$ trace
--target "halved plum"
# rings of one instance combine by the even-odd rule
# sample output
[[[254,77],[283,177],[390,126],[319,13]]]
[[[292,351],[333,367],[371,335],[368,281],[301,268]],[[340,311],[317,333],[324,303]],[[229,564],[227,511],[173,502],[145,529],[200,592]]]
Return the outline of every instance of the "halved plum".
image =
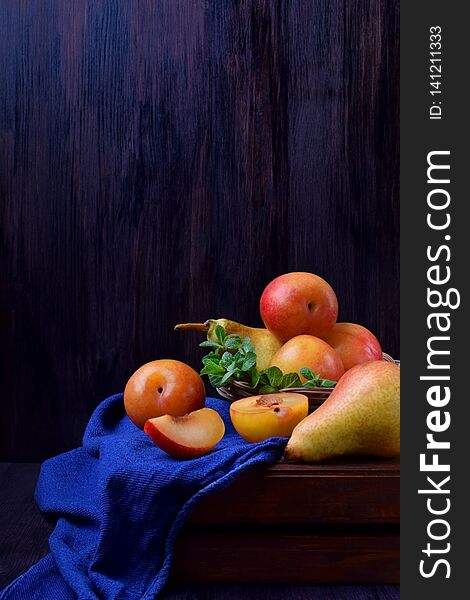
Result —
[[[221,417],[215,410],[208,408],[203,408],[180,417],[174,417],[170,415],[166,415],[146,420],[144,431],[154,442],[160,448],[174,458],[183,459],[197,458],[206,454],[221,440],[225,432],[225,425]]]
[[[283,392],[249,397],[233,402],[230,407],[230,414],[233,425],[239,434],[248,442],[259,442],[271,437],[288,437],[299,422],[308,416],[308,398],[303,394]]]

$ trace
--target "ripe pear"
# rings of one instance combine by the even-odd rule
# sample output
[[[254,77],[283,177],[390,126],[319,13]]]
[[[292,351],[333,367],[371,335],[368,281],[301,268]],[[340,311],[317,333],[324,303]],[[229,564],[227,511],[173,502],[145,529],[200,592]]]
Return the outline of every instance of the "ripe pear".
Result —
[[[381,360],[363,363],[352,368],[344,374],[327,400],[295,428],[286,448],[285,458],[289,461],[306,462],[314,462],[342,455],[362,455],[378,457],[392,457],[400,454],[400,368],[394,364]]]
[[[274,355],[281,347],[284,344],[276,338],[269,330],[262,328],[253,328],[225,318],[210,319],[202,323],[192,323],[180,324],[175,326],[175,330],[197,330],[205,332],[208,340],[217,341],[215,330],[218,325],[222,326],[227,334],[234,334],[238,335],[243,339],[246,337],[250,338],[251,343],[257,356],[257,366],[259,370],[263,370],[269,366],[270,362]]]

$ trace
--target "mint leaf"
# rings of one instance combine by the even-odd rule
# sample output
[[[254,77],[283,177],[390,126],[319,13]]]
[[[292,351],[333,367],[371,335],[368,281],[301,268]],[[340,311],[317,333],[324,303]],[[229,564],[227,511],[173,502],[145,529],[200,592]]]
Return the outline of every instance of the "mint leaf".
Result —
[[[320,382],[320,386],[323,387],[335,387],[337,382],[331,380],[325,379],[321,379]]]
[[[250,371],[250,369],[256,365],[256,362],[257,358],[255,353],[253,352],[248,352],[244,358],[244,359],[241,365],[241,370],[247,372],[245,371]]]
[[[201,375],[208,374],[208,375],[215,374],[221,374],[225,372],[225,370],[223,366],[221,366],[213,361],[207,361],[207,362],[204,367],[200,372]]]
[[[298,374],[294,372],[295,373],[290,373],[286,374],[283,376],[281,381],[280,386],[281,389],[294,387],[301,387],[302,385],[300,378]]]
[[[216,352],[212,352],[207,355],[203,357],[202,361],[204,365],[211,362],[215,362],[215,363],[219,364],[220,360],[220,356]]]
[[[225,329],[221,325],[217,325],[215,328],[215,334],[220,343],[223,344],[225,340],[226,336]]]
[[[313,373],[311,369],[307,368],[303,368],[300,370],[301,374],[308,380],[303,384],[303,387],[317,387],[315,386],[324,387],[334,387],[336,384],[336,382],[326,379],[322,379],[320,375]]]
[[[232,373],[239,370],[237,367],[237,366],[236,362],[232,362],[227,368],[227,372]]]
[[[256,367],[255,365],[251,370],[251,380],[250,384],[253,389],[255,389],[258,385],[260,381],[261,375],[261,374]]]
[[[227,367],[233,363],[234,361],[234,357],[231,353],[226,351],[227,352],[224,352],[220,360],[220,364],[225,367]]]
[[[301,368],[300,371],[301,374],[305,379],[310,380],[314,379],[315,378],[315,374],[313,372],[310,368]]]
[[[233,334],[231,334],[225,338],[224,345],[224,347],[228,350],[233,350],[238,349],[240,348],[242,344],[242,340],[240,336]]]
[[[321,385],[319,376],[314,377],[314,378],[303,383],[303,387],[320,387]]]
[[[270,385],[269,379],[266,373],[264,371],[260,373],[259,384],[262,385]]]
[[[208,347],[218,349],[222,349],[223,347],[222,345],[216,342],[209,340],[205,340],[198,345],[201,347]]]
[[[265,369],[264,374],[267,376],[270,387],[279,387],[283,377],[282,371],[276,366],[273,366]]]
[[[208,375],[210,384],[214,387],[216,387],[216,388],[221,386],[222,376],[220,375],[212,375],[210,374]]]
[[[254,352],[254,348],[252,345],[249,337],[245,337],[244,339],[241,347],[242,349],[245,353]]]
[[[229,381],[232,377],[232,372],[228,371],[227,371],[223,377],[221,378],[220,385],[223,385]]]
[[[305,382],[304,382],[302,386],[302,387],[307,388],[311,388],[318,387],[318,382],[317,382],[314,380],[309,380]]]

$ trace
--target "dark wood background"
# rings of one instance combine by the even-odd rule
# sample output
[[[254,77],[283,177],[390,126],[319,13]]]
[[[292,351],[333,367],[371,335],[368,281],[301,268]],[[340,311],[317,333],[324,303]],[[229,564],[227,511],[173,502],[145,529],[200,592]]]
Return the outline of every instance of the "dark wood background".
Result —
[[[322,275],[335,287],[340,303],[340,319],[361,322],[375,331],[387,351],[398,355],[399,284],[398,271],[398,0],[127,0],[38,0],[0,2],[0,9],[1,381],[0,458],[14,460],[37,460],[77,445],[93,408],[108,394],[122,390],[129,375],[143,362],[159,357],[175,357],[199,367],[198,335],[173,333],[175,322],[224,316],[255,325],[260,324],[258,298],[267,281],[288,270],[308,270]]]

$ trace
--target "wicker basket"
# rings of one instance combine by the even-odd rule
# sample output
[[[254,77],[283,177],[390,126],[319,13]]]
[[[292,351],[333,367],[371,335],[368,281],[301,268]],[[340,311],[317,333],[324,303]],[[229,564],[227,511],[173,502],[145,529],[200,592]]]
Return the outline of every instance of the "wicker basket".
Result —
[[[325,401],[330,395],[334,388],[316,387],[309,388],[299,387],[294,388],[288,388],[280,390],[281,391],[305,394],[309,400],[309,411],[311,412]],[[230,385],[222,387],[216,388],[218,393],[224,398],[231,402],[246,397],[252,396],[258,393],[246,383],[241,381],[233,381]],[[383,360],[400,365],[400,361],[394,359],[389,355],[383,352]]]

